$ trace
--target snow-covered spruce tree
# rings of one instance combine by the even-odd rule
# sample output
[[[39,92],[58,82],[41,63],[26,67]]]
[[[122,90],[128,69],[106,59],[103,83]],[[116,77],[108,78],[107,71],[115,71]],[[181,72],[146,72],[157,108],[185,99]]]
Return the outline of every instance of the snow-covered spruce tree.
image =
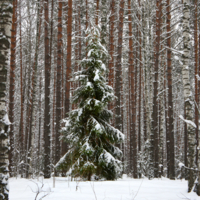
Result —
[[[82,60],[80,64],[82,69],[74,74],[74,81],[79,81],[80,85],[74,92],[72,99],[73,103],[77,103],[77,109],[71,111],[65,120],[66,124],[64,130],[66,138],[70,145],[69,150],[57,164],[56,168],[64,168],[71,171],[71,176],[78,176],[90,180],[92,175],[96,175],[100,178],[105,178],[108,180],[113,180],[119,177],[122,171],[122,164],[119,159],[122,155],[122,151],[114,145],[123,141],[125,135],[110,125],[109,121],[112,116],[112,111],[107,110],[107,106],[110,101],[114,100],[115,96],[114,95],[113,88],[107,85],[106,80],[106,74],[107,70],[105,65],[102,61],[108,55],[107,51],[100,41],[100,30],[92,25],[88,32],[87,40],[88,44],[87,49],[87,57]]]
[[[7,111],[6,106],[6,80],[7,76],[8,62],[10,47],[11,28],[12,22],[12,0],[1,0],[0,3],[0,57],[0,199],[3,200],[7,200],[9,199],[8,194],[9,190],[8,189],[8,176],[9,178],[8,170],[8,166],[9,162],[8,155],[9,148],[8,143],[8,128],[10,123],[8,119]]]

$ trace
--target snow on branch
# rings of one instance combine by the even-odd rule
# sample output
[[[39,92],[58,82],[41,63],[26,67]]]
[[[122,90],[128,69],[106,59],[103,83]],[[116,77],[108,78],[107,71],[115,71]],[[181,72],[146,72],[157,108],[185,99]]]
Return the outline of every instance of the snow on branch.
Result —
[[[179,115],[180,120],[181,119],[188,124],[189,124],[195,128],[197,128],[196,124],[190,120],[183,119],[185,118],[181,115]]]

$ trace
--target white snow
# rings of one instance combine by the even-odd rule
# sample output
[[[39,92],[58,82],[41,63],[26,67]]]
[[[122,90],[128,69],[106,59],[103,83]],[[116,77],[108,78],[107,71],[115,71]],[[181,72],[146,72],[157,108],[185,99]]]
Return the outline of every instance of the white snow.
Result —
[[[112,162],[117,161],[109,152],[105,151],[100,155],[99,159],[100,158],[101,160],[101,157],[103,161],[105,159],[107,163],[108,164]]]
[[[181,162],[178,164],[179,168],[185,167],[185,165]]]
[[[95,126],[96,131],[97,130],[101,130],[101,126],[98,122]]]
[[[97,69],[95,73],[94,81],[95,81],[99,80],[99,70]]]
[[[186,122],[188,124],[189,124],[195,128],[197,128],[196,124],[190,120],[183,119],[185,118],[181,115],[179,115],[179,118]]]
[[[53,179],[46,179],[42,180],[40,177],[39,182],[37,179],[33,180],[10,178],[10,200],[30,200],[35,199],[37,190],[41,192],[37,198],[39,200],[42,196],[47,195],[43,200],[134,200],[179,200],[184,199],[197,200],[200,198],[193,192],[187,194],[187,181],[183,180],[175,180],[175,181],[164,178],[160,179],[149,180],[145,178],[143,179],[134,179],[128,178],[124,174],[123,179],[119,179],[118,181],[90,181],[92,182],[73,181],[72,183],[70,178],[57,178],[56,176],[55,188],[53,188]],[[43,182],[44,186],[41,188]]]
[[[92,49],[88,52],[87,56],[90,57],[91,56],[91,52],[94,50]]]
[[[5,114],[2,120],[4,124],[5,123],[6,125],[10,125],[11,123],[8,117],[8,114]]]
[[[179,57],[175,55],[174,58],[175,60],[179,60]]]

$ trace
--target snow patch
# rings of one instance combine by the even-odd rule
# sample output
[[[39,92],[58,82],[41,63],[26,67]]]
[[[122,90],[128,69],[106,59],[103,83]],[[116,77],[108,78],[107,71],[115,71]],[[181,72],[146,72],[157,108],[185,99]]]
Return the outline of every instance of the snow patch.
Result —
[[[97,69],[95,73],[94,81],[98,81],[100,77],[99,76],[99,70]]]

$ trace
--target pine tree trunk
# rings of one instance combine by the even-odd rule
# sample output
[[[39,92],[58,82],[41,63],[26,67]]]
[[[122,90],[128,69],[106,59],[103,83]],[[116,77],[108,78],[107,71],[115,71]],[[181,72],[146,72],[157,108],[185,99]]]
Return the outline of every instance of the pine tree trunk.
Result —
[[[14,176],[14,105],[15,101],[14,97],[15,91],[15,77],[16,59],[16,43],[17,25],[17,0],[13,0],[13,11],[12,22],[11,41],[11,48],[10,67],[10,80],[9,99],[9,119],[11,123],[10,128],[9,137],[10,135],[10,143],[9,162],[10,162],[9,167],[10,175],[11,177]]]
[[[20,3],[19,7],[20,19],[19,28],[20,40],[19,38],[20,42],[20,85],[21,105],[20,121],[19,130],[19,134],[20,150],[20,157],[21,161],[23,159],[24,149],[24,96],[23,87],[24,89],[23,84],[23,70],[22,53],[22,31],[21,18],[22,20],[21,11],[21,3]]]
[[[140,29],[138,34],[139,36],[139,93],[138,102],[139,100],[138,107],[138,153],[142,152],[141,151],[141,144],[142,146],[141,139],[142,132],[141,129],[141,99],[142,101],[141,97],[143,96],[141,96],[142,78],[142,63],[141,65],[142,59],[142,54],[141,50],[142,46],[142,40],[141,36],[142,37],[141,31]],[[139,12],[139,16],[138,18],[140,22],[141,20],[141,16]],[[139,7],[141,8],[140,4],[140,0],[137,2],[139,3]],[[141,172],[139,175],[139,178],[141,178]],[[141,166],[140,167],[141,169]]]
[[[8,200],[9,198],[8,178],[9,176],[8,172],[9,158],[9,151],[8,132],[10,121],[9,123],[6,105],[7,100],[6,99],[6,88],[7,78],[8,62],[9,58],[8,57],[10,49],[11,27],[12,29],[12,1],[10,0],[5,0],[0,2],[0,19],[1,17],[0,25],[1,29],[0,44],[0,134],[1,132],[0,139],[0,147],[1,151],[0,156],[0,193],[1,199]]]
[[[55,163],[57,163],[59,161],[60,157],[60,142],[59,138],[60,136],[61,120],[61,94],[62,74],[61,75],[62,71],[62,50],[62,3],[63,2],[59,1],[58,14],[58,26],[57,45],[57,78],[56,97],[56,120],[55,135],[56,133],[55,140]]]
[[[56,133],[55,142],[56,147],[55,152],[55,163],[57,163],[59,161],[60,157],[60,142],[59,138],[60,136],[61,120],[61,94],[62,96],[61,92],[62,76],[61,77],[62,69],[62,3],[63,2],[59,1],[58,14],[58,27],[57,46],[57,80],[56,99],[56,130],[55,135]]]
[[[53,55],[53,41],[54,37],[53,33],[54,29],[54,0],[51,0],[51,15],[50,32],[50,63],[50,67],[51,65],[54,69],[54,75],[53,81],[54,79],[53,90],[53,103],[52,110],[53,108],[52,119],[52,129],[51,127],[52,133],[52,145],[51,152],[52,150],[51,158],[51,162],[54,163],[55,157],[55,110],[56,88],[56,60],[54,63],[53,62],[52,53]],[[56,56],[54,54],[54,61]],[[55,64],[53,66],[52,63]]]
[[[194,114],[195,110],[194,106],[194,102],[191,95],[192,90],[190,82],[189,68],[190,54],[190,28],[189,24],[190,16],[190,0],[183,0],[183,50],[183,54],[182,58],[183,66],[182,70],[183,82],[184,93],[185,105],[185,114],[186,119],[191,121],[194,122]],[[187,125],[188,143],[188,150],[187,154],[188,156],[188,165],[189,169],[188,180],[188,192],[190,192],[191,191],[194,184],[194,173],[193,169],[195,168],[195,138],[196,140],[195,133],[195,127],[188,123]]]
[[[107,32],[106,34],[107,30],[107,0],[102,0],[101,5],[102,3],[101,10],[101,14],[102,12],[101,17],[101,44],[105,46],[106,46],[106,38]],[[103,62],[106,63],[105,59]]]
[[[116,106],[115,111],[115,127],[119,130],[121,131],[122,129],[122,121],[121,104],[121,95],[122,79],[121,75],[122,71],[122,53],[123,31],[123,27],[124,9],[124,0],[121,0],[120,2],[119,15],[119,19],[118,34],[118,38],[117,61],[116,66],[115,81],[116,79],[115,86],[115,94],[117,98],[115,106]]]
[[[167,0],[166,10],[167,12],[167,48],[168,46],[167,53],[167,65],[168,91],[168,112],[169,128],[167,133],[165,134],[169,134],[169,154],[170,152],[169,159],[171,159],[167,162],[169,162],[169,178],[173,180],[175,180],[175,165],[174,146],[174,124],[173,111],[173,107],[172,80],[172,74],[171,55],[171,13],[170,0]]]
[[[115,0],[112,0],[111,3],[111,9],[110,24],[110,28],[109,32],[110,30],[109,39],[109,49],[110,59],[108,63],[109,73],[109,85],[114,88],[114,29],[115,21],[114,23],[115,17]],[[113,104],[111,103],[109,103],[109,110],[112,110],[113,112]]]
[[[31,118],[31,100],[32,96],[31,92],[32,88],[31,89],[32,83],[31,85],[32,75],[33,75],[32,72],[33,71],[32,66],[32,54],[28,52],[32,52],[32,30],[32,25],[31,12],[31,8],[30,1],[28,1],[26,2],[28,17],[29,25],[28,34],[28,38],[27,45],[28,50],[26,53],[27,58],[26,62],[28,70],[28,75],[27,79],[28,79],[27,89],[26,93],[27,92],[26,96],[27,96],[26,110],[26,114],[25,135],[25,157],[26,169],[25,174],[26,172],[26,178],[28,178],[30,174],[29,175],[30,163],[30,153],[31,147],[30,142],[31,134],[30,136]],[[24,79],[24,83],[25,85],[26,78]]]
[[[129,66],[130,82],[129,84],[131,88],[131,104],[130,104],[132,109],[131,116],[130,121],[131,119],[130,140],[130,167],[131,173],[134,178],[137,178],[137,149],[136,132],[135,127],[136,119],[136,115],[135,96],[135,89],[134,70],[134,62],[133,47],[132,28],[132,21],[131,4],[131,0],[128,0],[128,12],[129,30]]]
[[[51,71],[49,51],[49,30],[48,32],[49,24],[49,2],[50,1],[46,0],[44,2],[44,8],[45,22],[44,27],[45,25],[45,100],[44,119],[44,177],[46,178],[50,178],[51,176],[51,172],[50,167],[51,169],[50,163],[51,165],[50,156],[50,113],[50,75]]]
[[[72,10],[73,12],[72,4],[72,0],[69,0],[68,3],[68,12],[67,29],[67,55],[66,72],[66,78],[65,95],[65,116],[66,118],[68,111],[69,113],[70,107],[70,85],[71,85],[69,81],[70,80],[71,72],[71,68],[72,60],[71,62],[72,50]]]
[[[155,53],[154,58],[155,56],[154,75],[154,81],[153,86],[154,84],[153,93],[153,104],[152,123],[151,142],[151,154],[150,152],[151,158],[150,156],[151,162],[149,163],[151,163],[150,167],[152,172],[154,171],[154,174],[152,174],[153,177],[158,178],[159,176],[159,160],[158,153],[157,153],[159,149],[158,146],[159,142],[158,127],[158,97],[157,99],[158,91],[158,76],[159,62],[160,52],[159,54],[160,49],[160,45],[161,25],[161,11],[162,13],[161,6],[162,0],[157,0],[156,3],[156,24],[155,26],[156,30],[155,49]]]
[[[95,24],[98,25],[99,17],[99,0],[96,0],[96,13]]]

